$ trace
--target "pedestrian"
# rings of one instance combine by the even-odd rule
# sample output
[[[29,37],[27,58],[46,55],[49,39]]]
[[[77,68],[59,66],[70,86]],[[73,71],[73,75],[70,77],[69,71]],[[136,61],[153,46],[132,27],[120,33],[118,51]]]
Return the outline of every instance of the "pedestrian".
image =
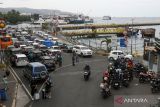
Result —
[[[72,59],[72,65],[75,66],[75,56],[73,54]]]
[[[58,55],[58,62],[60,68],[62,65],[62,56],[60,55]]]
[[[46,94],[46,98],[51,98],[51,91],[52,83],[50,78],[48,78],[45,85],[46,85],[45,88]]]
[[[79,57],[78,54],[75,55],[76,63],[80,62],[79,61]]]
[[[31,94],[33,98],[34,95],[37,91],[37,87],[33,81],[31,81]]]
[[[76,52],[74,50],[73,54],[74,58],[76,56]]]
[[[5,86],[5,90],[8,90],[8,84],[7,86],[8,82],[7,79],[8,81],[8,79],[6,75],[5,76],[4,74],[3,79]]]

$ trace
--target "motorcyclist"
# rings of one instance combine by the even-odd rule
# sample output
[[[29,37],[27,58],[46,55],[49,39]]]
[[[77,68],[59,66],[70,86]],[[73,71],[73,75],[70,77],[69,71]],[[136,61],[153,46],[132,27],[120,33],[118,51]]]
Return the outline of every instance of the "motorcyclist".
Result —
[[[129,79],[129,73],[126,68],[123,74],[123,79]]]
[[[91,73],[91,69],[89,65],[87,63],[84,68],[84,72],[88,72],[89,77]]]
[[[108,94],[111,95],[110,89],[110,85],[106,82],[104,81],[102,81],[100,85],[100,89],[101,87],[102,91],[110,93]]]
[[[127,65],[128,68],[133,68],[133,61],[129,59],[128,58]]]
[[[119,68],[121,59],[120,59],[119,55],[118,57],[115,61],[114,64],[115,68]]]
[[[109,72],[108,71],[104,71],[103,74],[103,79],[105,77],[109,78]]]
[[[108,71],[111,70],[109,69],[113,67],[112,63],[109,63],[108,67]]]

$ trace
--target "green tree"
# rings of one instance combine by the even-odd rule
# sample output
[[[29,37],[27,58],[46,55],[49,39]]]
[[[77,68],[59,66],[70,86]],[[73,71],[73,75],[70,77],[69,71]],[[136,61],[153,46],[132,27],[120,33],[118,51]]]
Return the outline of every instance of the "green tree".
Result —
[[[49,29],[49,23],[43,23],[42,25],[42,29],[46,30]]]
[[[30,18],[33,18],[35,20],[39,20],[39,14],[34,14],[30,16],[32,17]]]
[[[8,19],[6,20],[12,24],[17,24],[20,19],[20,13],[19,12],[15,10],[10,10],[12,11],[8,11],[6,18]]]
[[[104,38],[106,39],[101,41],[101,47],[104,42],[106,43],[106,51],[109,52],[109,47],[107,46],[111,43],[111,39],[109,38]]]

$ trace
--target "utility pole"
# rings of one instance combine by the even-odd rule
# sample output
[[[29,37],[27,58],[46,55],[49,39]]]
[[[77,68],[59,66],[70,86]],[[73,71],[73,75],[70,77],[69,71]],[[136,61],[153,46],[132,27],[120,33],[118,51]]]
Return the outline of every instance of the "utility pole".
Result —
[[[132,20],[132,28],[131,41],[131,56],[133,52],[132,51],[132,43],[133,31],[133,17]]]

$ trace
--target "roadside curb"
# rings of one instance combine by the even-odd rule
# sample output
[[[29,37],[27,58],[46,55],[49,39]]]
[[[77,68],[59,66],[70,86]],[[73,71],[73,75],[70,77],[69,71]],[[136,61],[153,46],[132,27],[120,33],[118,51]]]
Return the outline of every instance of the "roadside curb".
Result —
[[[34,99],[31,95],[28,90],[19,77],[15,72],[13,68],[9,65],[9,67],[11,70],[11,71],[16,78],[18,82],[23,88],[26,93],[30,99],[31,100],[33,101]]]
[[[15,92],[14,98],[12,103],[12,107],[16,107],[17,101],[17,96],[19,84],[17,82],[16,84],[16,88],[14,94]]]

